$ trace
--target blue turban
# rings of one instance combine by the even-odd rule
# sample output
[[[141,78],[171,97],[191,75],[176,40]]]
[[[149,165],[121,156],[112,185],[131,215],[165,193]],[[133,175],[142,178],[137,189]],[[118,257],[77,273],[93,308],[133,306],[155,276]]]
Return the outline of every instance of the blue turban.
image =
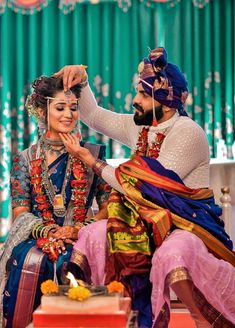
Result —
[[[177,66],[173,64],[167,62],[167,54],[165,49],[160,47],[150,51],[149,56],[143,59],[138,68],[139,74],[139,83],[141,83],[145,92],[151,96],[153,95],[155,100],[164,105],[171,108],[176,108],[180,115],[188,116],[186,112],[183,105],[188,95],[188,91],[187,82],[183,74]]]

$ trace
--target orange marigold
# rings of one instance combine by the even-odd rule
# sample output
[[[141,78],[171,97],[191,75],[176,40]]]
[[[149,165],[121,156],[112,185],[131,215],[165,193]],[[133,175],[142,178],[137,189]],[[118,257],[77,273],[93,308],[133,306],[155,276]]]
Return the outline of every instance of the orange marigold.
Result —
[[[124,289],[124,285],[120,282],[116,281],[113,281],[107,285],[108,293],[123,293]]]
[[[74,300],[82,301],[88,298],[92,295],[90,291],[86,288],[82,286],[77,286],[79,287],[73,287],[68,290],[68,297]]]
[[[41,290],[44,295],[48,294],[57,293],[58,293],[59,289],[58,285],[53,281],[49,279],[50,280],[47,280],[41,284]]]

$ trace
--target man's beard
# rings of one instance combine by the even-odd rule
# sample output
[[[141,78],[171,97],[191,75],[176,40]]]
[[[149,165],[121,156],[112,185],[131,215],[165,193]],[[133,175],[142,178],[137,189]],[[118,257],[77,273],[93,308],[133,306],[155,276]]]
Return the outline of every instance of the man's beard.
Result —
[[[136,112],[134,115],[134,121],[136,125],[147,125],[151,126],[153,122],[153,111],[152,109],[144,111],[142,107],[141,106],[137,104],[133,104],[133,106],[139,110],[142,114],[140,115]],[[159,121],[163,116],[163,112],[162,105],[158,106],[156,106],[154,110],[155,110],[155,112],[156,120]]]

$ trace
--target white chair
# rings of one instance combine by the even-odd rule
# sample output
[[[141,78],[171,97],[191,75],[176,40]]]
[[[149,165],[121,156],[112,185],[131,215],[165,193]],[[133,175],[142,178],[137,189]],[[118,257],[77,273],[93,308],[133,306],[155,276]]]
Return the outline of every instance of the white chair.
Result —
[[[231,200],[230,191],[229,187],[226,186],[221,188],[222,195],[220,198],[222,209],[222,218],[224,221],[225,225],[225,229],[228,235],[232,238],[233,234],[232,227],[232,207]]]

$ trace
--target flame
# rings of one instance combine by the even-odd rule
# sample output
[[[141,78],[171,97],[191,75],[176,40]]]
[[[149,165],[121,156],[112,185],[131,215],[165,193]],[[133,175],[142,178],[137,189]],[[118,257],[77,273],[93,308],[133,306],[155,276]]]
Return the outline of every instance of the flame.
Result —
[[[70,281],[70,287],[78,287],[78,284],[74,276],[71,272],[68,272],[66,276]]]

